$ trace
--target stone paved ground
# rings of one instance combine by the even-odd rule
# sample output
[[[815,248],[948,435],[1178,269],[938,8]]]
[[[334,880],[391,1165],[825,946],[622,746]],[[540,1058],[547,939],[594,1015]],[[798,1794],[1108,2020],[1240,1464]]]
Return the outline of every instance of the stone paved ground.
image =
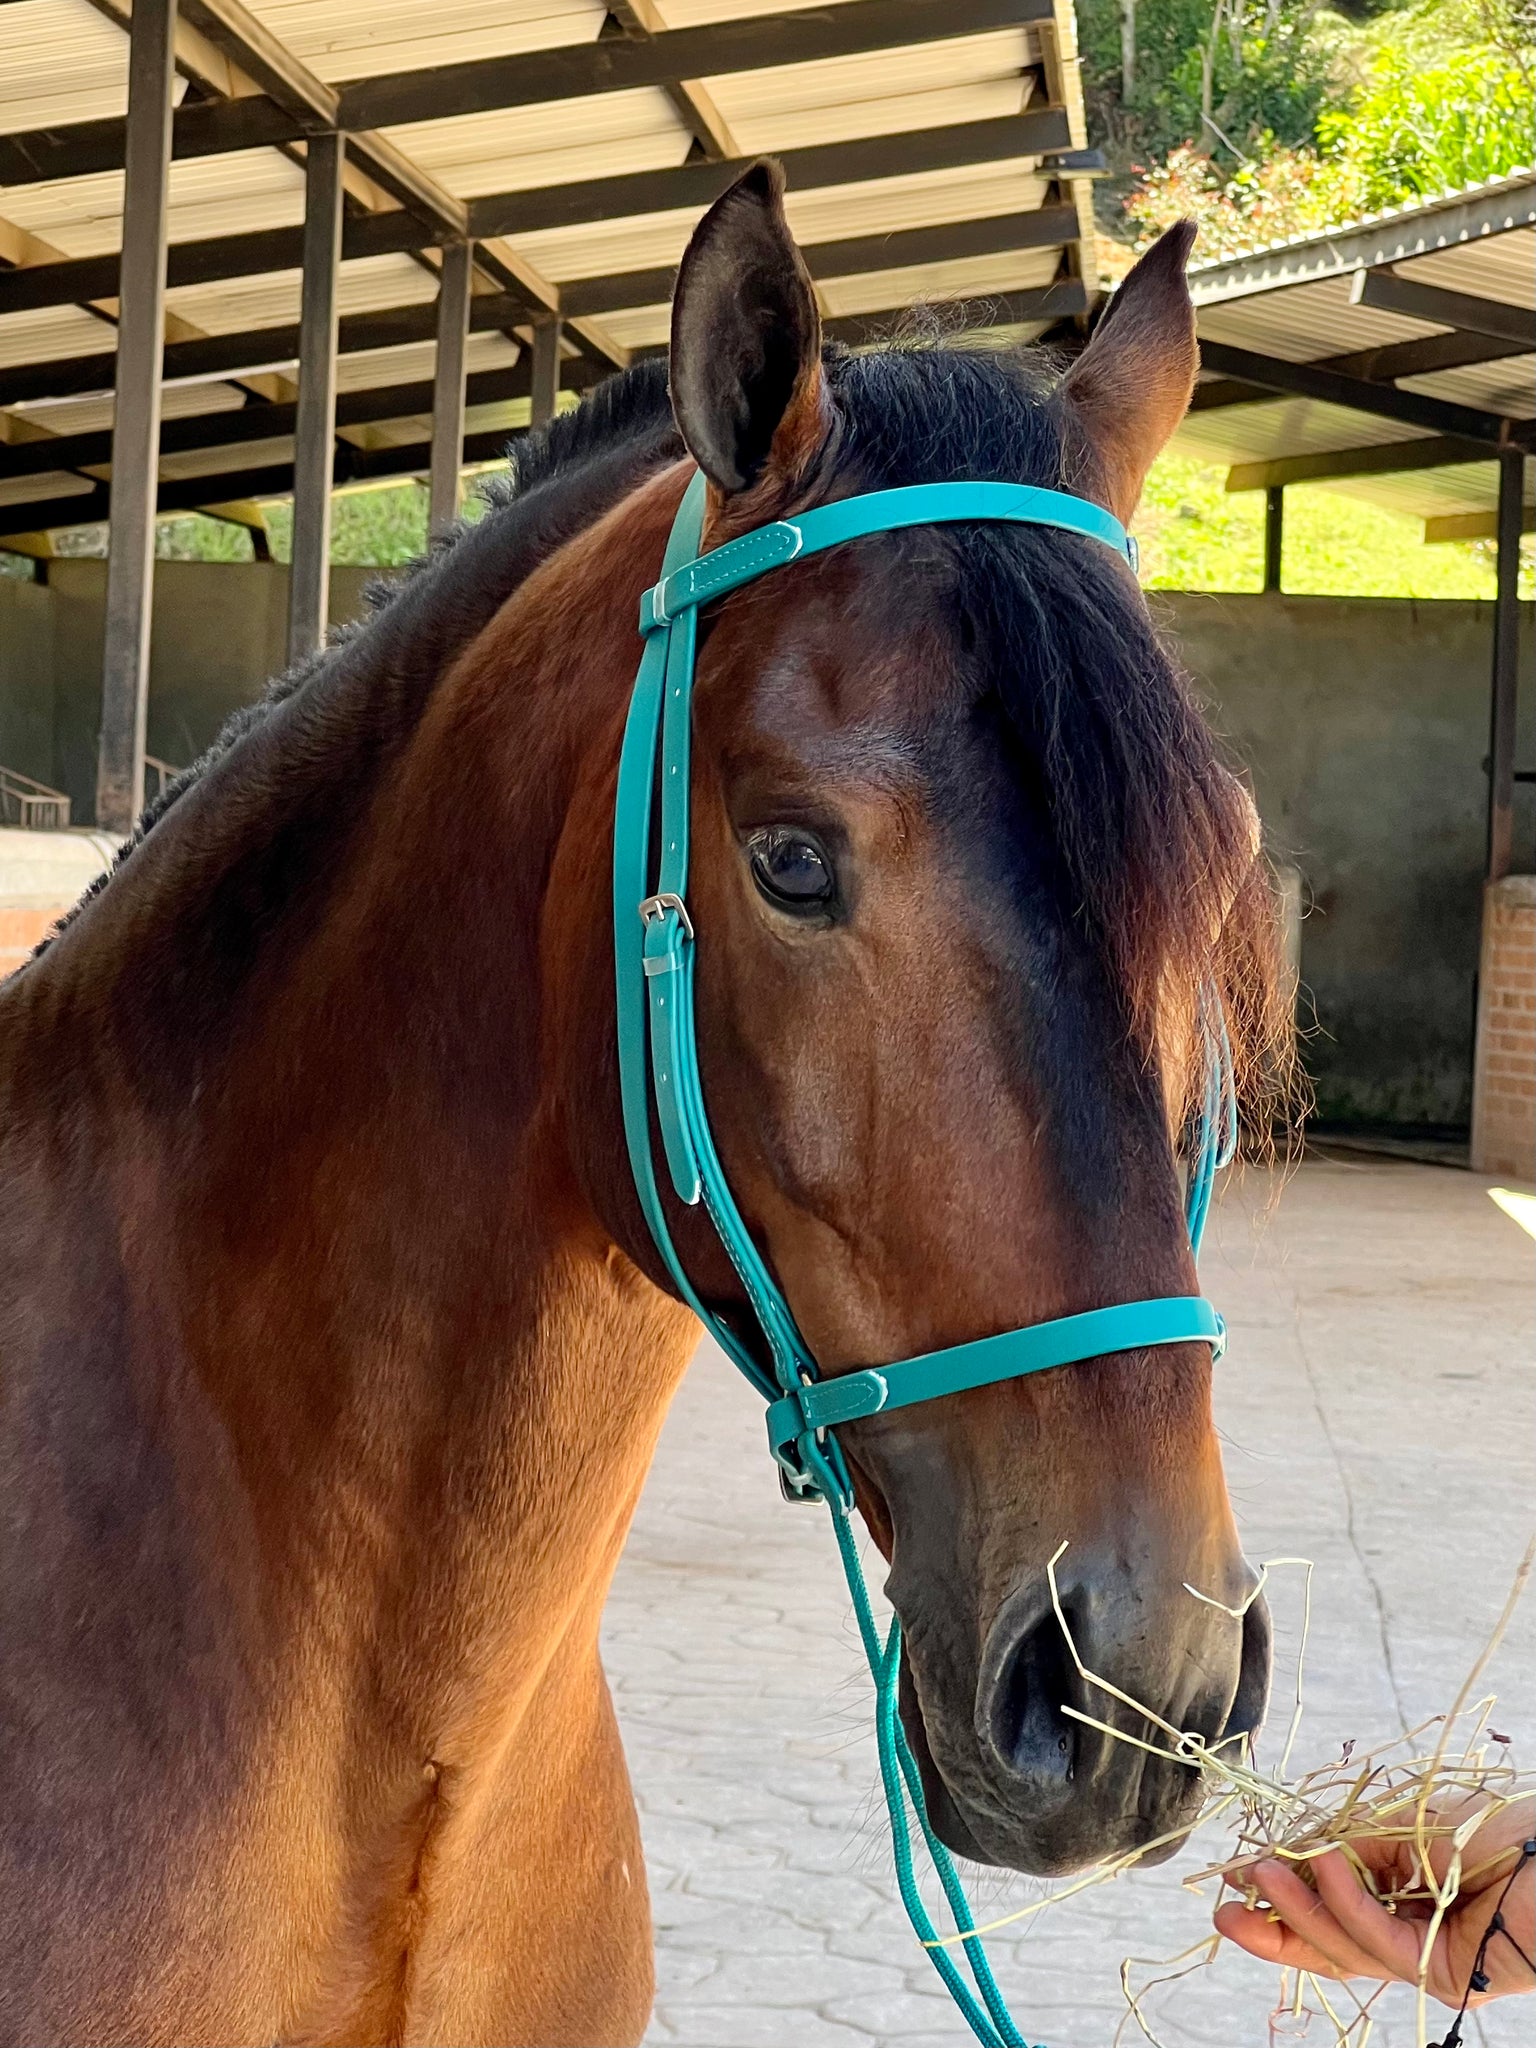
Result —
[[[659,1998],[650,2041],[724,2048],[937,2048],[969,2038],[909,1934],[895,1896],[877,1797],[869,1696],[825,1514],[780,1503],[753,1399],[720,1357],[700,1353],[671,1417],[615,1588],[607,1626],[608,1659],[643,1815],[657,1927]],[[1531,1486],[1536,1420],[1531,1243],[1466,1172],[1342,1157],[1307,1163],[1266,1218],[1263,1186],[1227,1196],[1208,1237],[1203,1280],[1234,1328],[1217,1386],[1232,1491],[1251,1557],[1303,1553],[1317,1564],[1302,1759],[1319,1762],[1348,1736],[1370,1743],[1448,1703],[1499,1608],[1535,1515]],[[1059,2048],[1107,2048],[1124,2013],[1116,1976],[1124,1955],[1170,1956],[1201,1935],[1209,1908],[1179,1888],[1184,1858],[1051,1909],[993,1945],[998,1974],[1029,2037]],[[1273,1973],[1231,1953],[1160,2002],[1167,2048],[1265,2048]],[[1496,1665],[1501,1721],[1536,1761],[1536,1593]],[[1536,2038],[1531,2007],[1512,2000],[1485,2012],[1469,2038],[1499,2048]],[[1296,1574],[1278,1575],[1278,1687],[1292,1682],[1300,1606]],[[1409,1993],[1392,1992],[1372,2048],[1406,2048],[1415,2040]],[[989,1876],[972,1887],[984,1908],[1006,1910],[1040,1888]],[[1314,2023],[1310,2048],[1328,2048],[1332,2030]]]

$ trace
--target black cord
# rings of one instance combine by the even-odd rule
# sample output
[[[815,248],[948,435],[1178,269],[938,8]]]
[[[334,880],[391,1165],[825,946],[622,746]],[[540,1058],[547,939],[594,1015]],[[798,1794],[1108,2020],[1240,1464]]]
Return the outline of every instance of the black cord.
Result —
[[[1488,1989],[1489,1981],[1484,1969],[1488,1949],[1495,1935],[1502,1934],[1536,1975],[1536,1965],[1509,1933],[1503,1921],[1502,1909],[1518,1876],[1527,1863],[1536,1858],[1536,1837],[1521,1843],[1519,1854],[1500,1894],[1475,1956],[1467,1987],[1450,2029],[1441,2042],[1429,2044],[1429,2048],[1463,2048],[1463,2027],[1472,1994]]]

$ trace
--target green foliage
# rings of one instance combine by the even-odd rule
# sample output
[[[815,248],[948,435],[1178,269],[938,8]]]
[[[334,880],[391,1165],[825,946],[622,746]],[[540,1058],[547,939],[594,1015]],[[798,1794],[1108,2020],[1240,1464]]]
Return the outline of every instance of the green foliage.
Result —
[[[405,565],[424,552],[427,543],[426,492],[417,482],[409,481],[383,489],[339,493],[333,498],[330,558],[334,564],[387,567]],[[285,562],[291,558],[292,506],[289,500],[267,507],[267,525],[273,559]]]
[[[1536,100],[1529,77],[1501,50],[1490,47],[1465,50],[1454,62],[1422,70],[1408,51],[1388,45],[1373,57],[1364,83],[1343,107],[1324,110],[1317,124],[1322,150],[1359,168],[1368,207],[1378,209],[1497,177],[1530,162],[1536,153]]]
[[[159,559],[237,562],[254,560],[255,551],[249,530],[231,521],[216,519],[200,512],[156,521],[155,552]]]
[[[1147,244],[1180,218],[1194,218],[1200,226],[1195,261],[1218,261],[1279,240],[1321,231],[1365,212],[1367,187],[1363,171],[1349,159],[1322,157],[1312,150],[1269,148],[1227,179],[1207,154],[1182,144],[1161,163],[1150,166],[1124,201],[1125,215],[1135,229],[1138,245]]]
[[[1081,49],[1095,135],[1105,133],[1121,161],[1160,156],[1181,143],[1193,142],[1237,156],[1266,134],[1287,145],[1310,140],[1330,86],[1330,54],[1314,33],[1317,0],[1134,0],[1136,59],[1133,90],[1125,93],[1122,66],[1122,0],[1078,0]]]
[[[1220,255],[1508,173],[1536,158],[1536,0],[1357,0],[1348,19],[1305,0],[1078,0],[1091,116],[1122,173],[1139,177],[1128,198],[1132,222],[1142,232],[1175,217],[1174,205],[1185,205],[1208,225],[1202,252]],[[1136,18],[1134,90],[1124,91],[1121,28],[1127,5]]]

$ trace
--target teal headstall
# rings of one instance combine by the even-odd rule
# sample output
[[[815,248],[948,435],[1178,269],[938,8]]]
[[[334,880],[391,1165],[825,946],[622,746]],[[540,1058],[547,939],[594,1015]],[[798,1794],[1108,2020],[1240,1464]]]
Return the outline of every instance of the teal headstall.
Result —
[[[976,2037],[990,2048],[1027,2048],[994,1982],[948,1853],[929,1829],[918,1773],[896,1713],[900,1623],[882,1640],[874,1621],[851,1522],[852,1490],[835,1432],[839,1424],[1110,1353],[1194,1341],[1223,1349],[1223,1320],[1204,1297],[1168,1297],[1108,1306],[915,1357],[822,1379],[785,1297],[757,1250],[732,1196],[713,1140],[701,1083],[694,1019],[695,930],[688,909],[692,697],[699,607],[800,558],[866,535],[932,523],[995,521],[1050,527],[1085,535],[1136,565],[1135,543],[1109,512],[1067,493],[996,482],[934,484],[863,494],[769,524],[700,556],[706,482],[700,473],[691,481],[672,526],[658,583],[640,600],[642,652],[623,741],[615,812],[614,917],[618,1048],[627,1149],[645,1222],[679,1293],[767,1403],[769,1445],[789,1497],[827,1501],[876,1688],[878,1748],[902,1897],[915,1929]],[[699,1297],[683,1267],[667,1224],[652,1147],[652,1107],[672,1185],[684,1205],[703,1204],[740,1280],[762,1334],[770,1367]],[[1189,1166],[1185,1214],[1198,1253],[1214,1177],[1236,1141],[1230,1059],[1217,1005],[1202,1018],[1208,1051],[1205,1097]],[[937,1939],[913,1871],[907,1801],[923,1833],[955,1919],[975,1990]]]

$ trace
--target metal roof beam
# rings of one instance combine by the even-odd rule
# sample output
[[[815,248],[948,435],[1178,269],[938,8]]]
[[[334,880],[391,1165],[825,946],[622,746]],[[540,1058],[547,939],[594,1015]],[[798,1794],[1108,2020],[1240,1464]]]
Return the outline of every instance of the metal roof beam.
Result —
[[[297,226],[229,235],[170,246],[167,264],[167,288],[193,286],[228,278],[272,274],[301,267],[304,229]],[[116,296],[120,283],[120,254],[112,254],[34,265],[0,274],[0,315]],[[438,233],[403,211],[351,215],[343,224],[343,261],[418,250],[439,240]]]
[[[204,337],[166,344],[161,363],[165,383],[239,375],[297,361],[299,334],[297,322],[235,334]],[[0,369],[0,407],[110,392],[114,386],[116,359],[114,351]],[[338,354],[350,354],[413,344],[434,338],[436,330],[435,305],[430,302],[342,317],[339,327]],[[470,332],[502,331],[528,315],[521,295],[486,294],[471,299]]]
[[[1200,346],[1204,366],[1267,391],[1308,398],[1419,427],[1432,434],[1451,435],[1489,447],[1528,445],[1536,435],[1536,423],[1510,420],[1492,412],[1400,390],[1395,386],[1375,384],[1309,363],[1296,363],[1202,338]]]
[[[159,487],[157,509],[160,516],[228,503],[232,500],[283,497],[292,489],[292,463],[279,463],[215,475],[164,481]],[[0,548],[7,536],[42,532],[97,523],[108,516],[111,489],[103,482],[92,493],[0,508]],[[430,461],[430,441],[365,452],[346,442],[337,443],[333,461],[333,488],[349,483],[426,472]],[[514,434],[506,429],[491,429],[465,435],[462,457],[466,465],[500,459]],[[584,363],[570,360],[561,367],[568,378],[578,371],[593,379],[599,374]]]
[[[260,403],[230,410],[167,419],[160,430],[160,458],[291,435],[296,427],[297,405],[293,402]],[[85,470],[111,462],[111,429],[103,429],[0,447],[0,480],[71,470]],[[337,429],[423,415],[432,411],[435,380],[428,379],[337,393],[334,416]],[[529,359],[527,350],[518,362],[467,376],[464,402],[469,406],[502,402],[530,395]]]
[[[618,38],[466,62],[357,81],[341,86],[341,118],[346,127],[371,129],[768,68],[809,63],[1012,28],[1052,18],[1052,0],[843,0],[815,9],[720,20],[700,27],[668,30],[643,41]]]
[[[1077,237],[1078,221],[1075,207],[1054,203],[1034,210],[801,246],[812,279],[821,281],[871,272],[1028,249],[1059,247]],[[663,303],[670,299],[676,266],[665,267],[568,282],[561,288],[561,310],[569,315],[596,314]]]
[[[803,191],[1040,154],[1068,141],[1064,114],[1054,109],[933,130],[783,152],[781,157],[792,189]],[[659,211],[703,209],[754,159],[737,159],[482,198],[468,207],[469,232],[478,240]],[[295,226],[172,244],[167,263],[171,288],[298,268],[302,250],[302,229]],[[113,255],[35,264],[0,274],[0,315],[116,295],[120,260]],[[450,230],[400,211],[350,217],[344,228],[343,260],[412,251],[450,239]],[[630,298],[609,304],[647,303]],[[530,291],[526,309],[537,309]]]
[[[1091,300],[1081,278],[1064,278],[1042,288],[941,303],[936,309],[942,314],[947,329],[981,329],[1012,325],[1044,324],[1087,312]],[[893,329],[910,318],[910,309],[900,308],[824,320],[823,335],[854,348],[890,339]]]
[[[1526,350],[1536,350],[1536,312],[1517,305],[1423,283],[1386,269],[1363,271],[1356,275],[1350,292],[1352,304],[1514,344]]]
[[[716,161],[739,156],[739,147],[715,100],[701,80],[685,80],[668,84],[663,90],[683,119],[705,156]],[[648,40],[658,33],[667,33],[667,24],[653,0],[608,0],[609,15],[627,36],[637,40]]]
[[[723,20],[700,27],[665,31],[643,41],[620,37],[354,81],[338,88],[337,125],[350,132],[626,90],[950,40],[1052,19],[1052,0],[840,0],[840,4],[799,11]],[[179,159],[295,141],[320,122],[317,114],[300,115],[265,95],[184,106],[176,112],[171,153]],[[0,137],[0,184],[21,184],[116,169],[122,164],[124,121],[116,117]]]
[[[1071,147],[1066,112],[1052,108],[966,123],[775,152],[792,193],[1034,156]],[[669,211],[703,211],[758,157],[745,157],[714,163],[702,162],[483,197],[469,202],[469,230],[474,236],[520,235]]]
[[[1319,360],[1312,366],[1379,383],[1442,372],[1525,353],[1520,345],[1462,332],[1451,332],[1368,348]],[[1199,412],[1273,400],[1274,393],[1233,379],[1214,379],[1197,385],[1189,410]]]
[[[1224,488],[1229,492],[1276,489],[1295,483],[1361,476],[1406,473],[1493,459],[1495,450],[1474,446],[1456,437],[1427,437],[1398,442],[1234,464],[1228,471]]]

